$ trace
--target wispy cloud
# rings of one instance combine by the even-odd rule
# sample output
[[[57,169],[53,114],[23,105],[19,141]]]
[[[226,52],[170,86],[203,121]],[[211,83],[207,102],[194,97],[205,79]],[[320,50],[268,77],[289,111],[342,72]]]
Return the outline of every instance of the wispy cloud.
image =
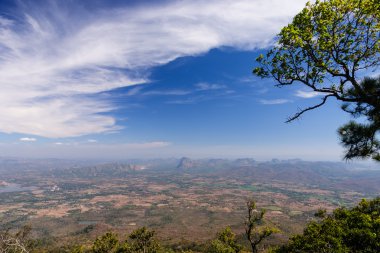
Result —
[[[213,90],[225,89],[227,87],[224,85],[212,83],[208,83],[202,82],[195,85],[195,86],[198,91],[202,91]]]
[[[253,83],[255,81],[254,77],[248,76],[250,77],[244,76],[246,77],[240,77],[242,78],[238,79],[239,82],[244,83]]]
[[[142,86],[135,86],[129,90],[126,95],[129,96],[133,96],[139,94],[143,88]]]
[[[264,105],[275,105],[289,103],[293,101],[286,99],[272,99],[268,100],[266,99],[263,99],[259,100],[260,103]]]
[[[243,49],[263,48],[271,44],[273,36],[303,7],[305,1],[289,0],[285,6],[281,0],[238,0],[204,0],[167,2],[161,5],[95,10],[88,11],[80,8],[72,1],[51,1],[39,6],[32,1],[21,9],[16,22],[0,16],[0,47],[2,51],[0,57],[0,132],[11,133],[15,132],[57,138],[117,131],[116,119],[109,113],[116,109],[110,100],[99,99],[96,94],[119,88],[147,82],[147,72],[150,68],[167,63],[179,57],[204,53],[213,48],[227,46]]]
[[[144,92],[142,91],[133,95],[148,96],[183,96],[190,95],[194,94],[198,92],[214,90],[220,90],[225,89],[228,87],[227,86],[219,84],[214,84],[203,82],[193,85],[195,86],[195,90],[174,89],[172,90],[152,90]],[[191,103],[193,102],[189,102],[194,100],[194,98],[185,98],[187,99],[183,99],[169,102],[170,103],[176,103],[176,101],[180,104],[184,103],[185,104]],[[230,94],[235,92],[232,90],[227,90],[222,94]],[[198,98],[202,96],[197,96]]]
[[[312,98],[317,96],[321,96],[321,93],[312,91],[307,91],[297,90],[295,96],[303,98]]]
[[[150,91],[144,92],[140,95],[149,96],[179,96],[191,94],[193,92],[186,90],[154,90]]]
[[[20,141],[25,142],[34,142],[38,140],[36,138],[28,137],[23,137],[19,139]]]
[[[153,141],[153,142],[135,143],[129,143],[124,145],[124,147],[128,148],[143,149],[152,149],[166,147],[171,145],[171,143],[170,142],[160,141]]]
[[[194,97],[183,98],[185,99],[170,100],[166,102],[166,104],[170,104],[185,105],[198,103],[207,99],[203,96],[192,96]]]

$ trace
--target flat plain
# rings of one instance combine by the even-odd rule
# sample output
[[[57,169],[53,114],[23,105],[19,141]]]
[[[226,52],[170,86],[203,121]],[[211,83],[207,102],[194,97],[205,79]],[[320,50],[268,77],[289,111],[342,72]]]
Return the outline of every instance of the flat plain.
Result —
[[[72,161],[1,159],[0,173],[0,222],[2,229],[19,227],[26,224],[30,224],[36,237],[46,238],[46,243],[63,244],[70,242],[84,242],[93,240],[98,235],[111,230],[124,234],[144,225],[155,230],[162,241],[169,244],[184,243],[202,243],[214,237],[216,233],[226,226],[230,226],[241,238],[243,234],[247,200],[254,199],[259,207],[267,210],[266,217],[267,225],[278,227],[282,232],[275,236],[275,241],[285,241],[291,234],[300,233],[307,222],[314,218],[313,214],[319,209],[323,208],[330,211],[340,206],[351,207],[363,198],[370,198],[380,195],[380,170],[369,166],[342,163],[324,162],[308,162],[297,160],[258,162],[251,159],[228,160],[222,159],[214,159],[192,160],[184,157],[183,159],[143,160],[134,160],[116,163],[91,163]]]

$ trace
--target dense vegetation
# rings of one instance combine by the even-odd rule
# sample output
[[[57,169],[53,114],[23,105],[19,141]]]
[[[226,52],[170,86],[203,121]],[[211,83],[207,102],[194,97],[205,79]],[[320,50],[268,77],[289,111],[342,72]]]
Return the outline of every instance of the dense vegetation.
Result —
[[[246,226],[246,236],[252,247],[252,237],[256,238],[254,248],[239,244],[235,235],[229,227],[218,233],[216,238],[206,245],[189,247],[185,245],[169,246],[162,246],[155,238],[155,232],[144,227],[135,230],[124,240],[119,240],[117,234],[109,232],[96,238],[93,243],[89,244],[47,249],[37,243],[41,240],[27,239],[31,228],[25,227],[15,234],[5,231],[0,234],[0,252],[4,253],[41,252],[100,253],[150,253],[175,252],[233,253],[246,252],[259,252],[264,250],[258,246],[262,240],[269,236],[276,229],[259,226],[263,221],[264,210],[257,210],[254,202],[250,201],[248,205],[248,214]],[[268,250],[276,253],[299,252],[357,252],[370,253],[380,252],[380,197],[369,201],[364,199],[356,206],[350,209],[344,207],[336,209],[329,215],[324,209],[316,213],[316,219],[310,222],[304,230],[303,234],[293,236],[286,244]]]
[[[370,201],[362,200],[359,205],[351,209],[341,208],[336,209],[332,214],[327,215],[322,211],[316,214],[323,219],[320,221],[313,221],[307,225],[302,235],[297,235],[290,239],[289,243],[274,251],[278,253],[293,252],[380,252],[380,197]]]

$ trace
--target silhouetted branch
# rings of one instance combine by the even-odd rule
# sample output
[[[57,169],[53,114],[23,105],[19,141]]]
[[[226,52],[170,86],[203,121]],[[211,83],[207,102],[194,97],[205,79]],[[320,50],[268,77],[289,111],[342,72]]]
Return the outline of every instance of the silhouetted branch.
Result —
[[[309,107],[305,109],[304,109],[297,113],[293,116],[287,119],[286,123],[289,123],[294,120],[299,118],[300,116],[306,112],[317,108],[320,107],[325,104],[328,98],[336,95],[331,94],[329,95],[327,95],[323,98],[321,103],[311,107]]]

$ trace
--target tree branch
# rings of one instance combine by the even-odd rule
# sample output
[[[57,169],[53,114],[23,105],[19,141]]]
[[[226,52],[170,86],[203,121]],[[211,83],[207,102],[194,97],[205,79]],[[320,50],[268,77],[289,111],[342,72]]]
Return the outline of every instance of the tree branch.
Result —
[[[330,95],[327,95],[323,98],[321,103],[311,107],[309,107],[305,109],[304,109],[297,113],[293,116],[287,119],[286,123],[290,123],[290,122],[295,120],[296,119],[297,119],[303,114],[308,111],[315,109],[325,104],[328,98],[336,95],[333,94],[328,94]]]

